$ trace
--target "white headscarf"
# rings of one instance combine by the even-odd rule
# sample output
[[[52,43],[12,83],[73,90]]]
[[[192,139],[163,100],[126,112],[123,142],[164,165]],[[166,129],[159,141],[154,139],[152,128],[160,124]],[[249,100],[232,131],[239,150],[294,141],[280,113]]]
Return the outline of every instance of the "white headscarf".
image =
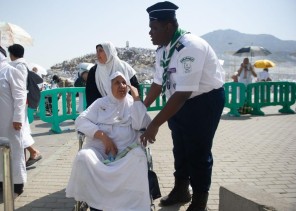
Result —
[[[136,72],[135,71],[130,65],[123,61],[118,58],[115,46],[110,42],[100,43],[101,47],[102,46],[107,58],[106,64],[102,64],[98,62],[96,71],[95,75],[96,83],[98,89],[102,96],[106,96],[108,92],[106,89],[111,87],[108,86],[109,82],[109,78],[114,72],[118,71],[122,73],[125,77],[127,84],[130,84],[130,80],[128,80],[134,76]]]
[[[113,125],[127,126],[131,124],[131,106],[133,103],[133,99],[131,95],[127,93],[125,97],[124,98],[120,100],[114,97],[111,90],[111,81],[118,76],[122,76],[127,83],[127,81],[125,77],[121,72],[117,71],[116,71],[109,77],[108,82],[109,89],[108,90],[108,95],[104,97],[99,100],[99,116],[98,123]]]
[[[4,66],[8,64],[7,59],[3,53],[1,51],[0,54],[0,69]]]

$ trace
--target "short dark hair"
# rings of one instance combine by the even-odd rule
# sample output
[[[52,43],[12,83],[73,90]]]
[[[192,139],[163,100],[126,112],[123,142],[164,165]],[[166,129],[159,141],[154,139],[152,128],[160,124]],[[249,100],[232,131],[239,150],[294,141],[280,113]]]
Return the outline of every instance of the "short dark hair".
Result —
[[[171,23],[174,27],[178,28],[179,26],[177,19],[170,19],[168,20],[157,20],[158,22],[166,24]]]
[[[55,75],[52,77],[52,80],[55,82],[59,82],[60,79],[59,76]]]
[[[22,45],[18,44],[14,44],[8,47],[8,52],[14,56],[18,58],[22,58],[24,55],[24,47]]]

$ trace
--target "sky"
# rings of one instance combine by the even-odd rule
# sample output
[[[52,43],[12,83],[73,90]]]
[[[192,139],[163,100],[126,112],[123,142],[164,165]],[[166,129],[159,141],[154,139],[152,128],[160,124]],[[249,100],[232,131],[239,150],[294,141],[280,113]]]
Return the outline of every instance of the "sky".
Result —
[[[0,22],[7,22],[15,24],[21,27],[31,35],[34,41],[33,46],[25,46],[25,59],[29,62],[35,63],[47,68],[63,61],[82,56],[86,54],[95,53],[95,46],[101,42],[108,41],[113,42],[116,47],[125,47],[128,40],[130,47],[136,47],[156,49],[152,44],[149,34],[149,20],[146,8],[160,1],[150,0],[43,0],[0,0]],[[176,15],[180,27],[196,35],[201,36],[207,33],[222,29],[231,29],[248,34],[270,34],[282,40],[296,40],[296,0],[240,0],[170,0],[174,3],[179,6]]]

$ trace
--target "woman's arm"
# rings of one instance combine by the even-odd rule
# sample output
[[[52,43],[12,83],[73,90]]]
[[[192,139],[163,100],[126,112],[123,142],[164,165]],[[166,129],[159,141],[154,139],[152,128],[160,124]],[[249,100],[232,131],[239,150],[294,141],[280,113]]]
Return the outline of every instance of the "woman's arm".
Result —
[[[104,144],[105,148],[105,154],[109,155],[107,154],[111,153],[114,157],[118,153],[118,149],[116,145],[113,141],[104,131],[98,130],[97,130],[94,135],[95,140],[96,139],[99,139]]]

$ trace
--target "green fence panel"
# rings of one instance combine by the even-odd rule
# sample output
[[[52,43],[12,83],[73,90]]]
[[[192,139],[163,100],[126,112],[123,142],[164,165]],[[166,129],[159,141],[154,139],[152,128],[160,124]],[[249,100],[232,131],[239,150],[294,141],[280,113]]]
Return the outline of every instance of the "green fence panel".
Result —
[[[34,114],[36,111],[36,109],[28,108],[27,107],[28,120],[30,124],[34,121]]]
[[[61,133],[62,131],[60,127],[60,123],[66,120],[75,120],[79,114],[79,113],[76,112],[76,94],[79,93],[83,93],[84,97],[83,99],[84,101],[83,105],[85,110],[86,106],[85,89],[84,87],[69,87],[67,88],[59,88],[48,90],[42,91],[41,94],[41,99],[39,105],[39,112],[38,114],[41,120],[52,124],[51,130],[55,133]],[[52,111],[51,115],[48,115],[46,111],[47,97],[51,97],[52,99]],[[71,93],[71,113],[67,115],[67,93]],[[62,96],[60,98],[61,102],[59,104],[58,96]]]
[[[255,83],[247,85],[247,100],[248,104],[253,108],[251,114],[256,115],[264,115],[264,113],[261,109],[262,107],[279,105],[284,106],[278,111],[281,113],[293,114],[295,113],[290,107],[295,103],[296,89],[296,84],[292,82],[259,82]]]
[[[162,97],[158,96],[160,97],[157,97],[154,103],[152,103],[150,107],[148,107],[147,111],[157,111],[162,109],[166,102],[162,100]],[[149,84],[140,84],[140,92],[141,100],[143,101],[146,97],[150,89],[151,85]]]
[[[229,116],[234,116],[238,117],[240,116],[240,112],[239,114],[238,109],[244,105],[246,97],[246,88],[244,84],[243,83],[233,82],[228,82],[224,84],[225,94],[225,107],[229,108],[230,110],[228,113]]]

